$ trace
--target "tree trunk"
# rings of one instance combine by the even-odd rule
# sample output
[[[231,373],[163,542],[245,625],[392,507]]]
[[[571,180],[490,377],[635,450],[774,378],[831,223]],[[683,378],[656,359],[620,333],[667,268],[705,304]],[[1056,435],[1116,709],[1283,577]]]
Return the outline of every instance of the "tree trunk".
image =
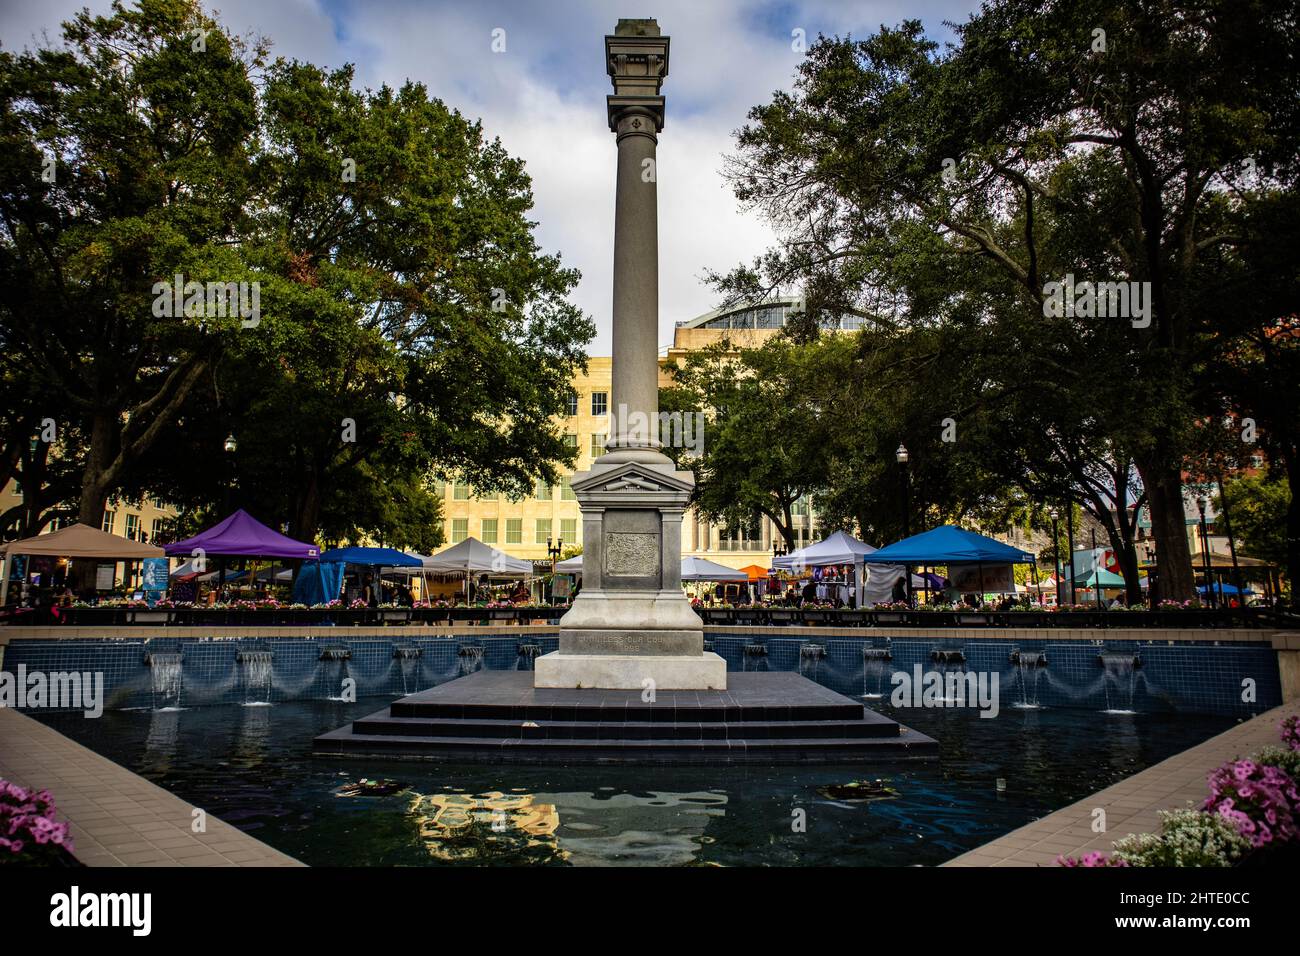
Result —
[[[319,523],[321,504],[321,478],[318,470],[312,467],[308,472],[305,484],[297,497],[297,505],[291,521],[290,536],[298,541],[309,542],[314,541]]]
[[[108,484],[105,477],[105,472],[114,455],[113,446],[115,435],[115,425],[110,415],[97,414],[93,420],[83,476],[78,511],[78,521],[94,528],[101,528],[108,494]],[[95,570],[98,562],[92,558],[73,562],[72,572],[75,590],[79,593],[93,590],[95,586]]]
[[[1156,545],[1159,593],[1162,599],[1177,600],[1193,600],[1196,596],[1196,586],[1189,543],[1182,493],[1181,475],[1178,469],[1154,465],[1147,460],[1139,464],[1146,492],[1151,516],[1152,530]]]

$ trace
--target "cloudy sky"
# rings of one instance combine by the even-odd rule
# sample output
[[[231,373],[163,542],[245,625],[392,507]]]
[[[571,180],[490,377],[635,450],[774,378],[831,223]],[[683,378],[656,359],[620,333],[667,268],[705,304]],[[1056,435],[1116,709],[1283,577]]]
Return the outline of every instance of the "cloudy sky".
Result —
[[[599,356],[609,352],[615,144],[606,124],[604,98],[611,90],[603,61],[603,37],[620,17],[654,17],[672,40],[670,74],[664,84],[668,115],[658,150],[660,221],[660,345],[670,342],[673,324],[714,308],[717,297],[701,280],[702,272],[748,260],[772,241],[762,221],[741,211],[720,174],[723,156],[733,150],[733,135],[752,106],[768,101],[773,90],[790,86],[799,55],[792,48],[792,32],[864,35],[908,17],[921,18],[930,36],[942,42],[952,38],[943,21],[965,21],[977,0],[655,0],[654,4],[584,0],[215,0],[204,4],[235,34],[260,33],[273,42],[272,53],[328,66],[354,62],[359,83],[372,88],[414,79],[467,116],[481,119],[488,135],[499,136],[508,151],[523,158],[533,179],[539,242],[583,274],[573,299],[597,321],[597,336],[588,351]],[[11,50],[36,44],[43,32],[57,40],[60,22],[81,7],[107,12],[110,0],[3,0],[0,4],[0,45]],[[505,52],[492,52],[493,30],[504,30]]]

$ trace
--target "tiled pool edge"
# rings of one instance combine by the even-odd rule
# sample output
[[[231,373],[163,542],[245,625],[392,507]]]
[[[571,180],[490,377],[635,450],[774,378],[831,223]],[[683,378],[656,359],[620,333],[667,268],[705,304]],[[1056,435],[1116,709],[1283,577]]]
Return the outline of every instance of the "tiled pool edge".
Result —
[[[1279,743],[1279,723],[1288,716],[1300,713],[1300,701],[1291,700],[1102,790],[945,863],[944,866],[984,867],[991,866],[1052,866],[1059,854],[1077,857],[1092,851],[1111,852],[1114,842],[1132,833],[1154,832],[1158,827],[1158,812],[1199,805],[1208,794],[1207,775],[1222,763]],[[1096,808],[1104,808],[1109,831],[1099,834],[1092,831],[1093,813]]]
[[[58,810],[58,819],[70,821],[76,857],[87,866],[303,866],[299,861],[266,845],[208,813],[203,834],[191,832],[193,807],[165,790],[75,742],[38,721],[12,709],[0,707],[0,776],[25,787],[50,790]]]

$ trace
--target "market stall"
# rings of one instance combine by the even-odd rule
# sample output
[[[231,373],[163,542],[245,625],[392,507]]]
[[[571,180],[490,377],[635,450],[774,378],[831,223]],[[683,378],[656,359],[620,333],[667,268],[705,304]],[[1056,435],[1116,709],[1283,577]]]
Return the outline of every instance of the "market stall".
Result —
[[[45,556],[74,560],[139,561],[164,558],[165,554],[162,548],[114,535],[81,523],[75,523],[54,531],[9,543],[0,548],[3,553],[3,561],[0,565],[0,605],[7,603],[12,560],[19,556]]]

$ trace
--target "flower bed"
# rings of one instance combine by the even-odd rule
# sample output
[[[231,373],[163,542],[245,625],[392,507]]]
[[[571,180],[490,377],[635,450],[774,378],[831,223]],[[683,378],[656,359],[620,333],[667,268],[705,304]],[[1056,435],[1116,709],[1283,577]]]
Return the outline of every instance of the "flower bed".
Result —
[[[0,778],[0,865],[45,866],[59,866],[78,865],[71,855],[73,847],[68,824],[57,820],[55,803],[49,792],[29,790]]]
[[[928,606],[885,605],[870,609],[837,608],[815,604],[792,607],[777,605],[693,605],[704,624],[750,626],[795,625],[843,627],[880,627],[903,626],[935,628],[965,627],[1064,628],[1079,629],[1142,628],[1206,629],[1265,626],[1266,618],[1254,609],[1210,609],[1191,607],[1175,610],[1100,610],[1089,606],[1054,610],[1035,607],[998,611],[987,605],[978,609]],[[86,626],[250,626],[379,625],[470,623],[520,623],[555,619],[567,609],[563,606],[494,604],[474,605],[418,602],[410,607],[391,605],[370,608],[358,601],[346,606],[339,601],[313,606],[283,604],[273,601],[240,601],[207,606],[158,602],[152,609],[140,602],[77,606],[61,609],[59,620],[64,624]]]

